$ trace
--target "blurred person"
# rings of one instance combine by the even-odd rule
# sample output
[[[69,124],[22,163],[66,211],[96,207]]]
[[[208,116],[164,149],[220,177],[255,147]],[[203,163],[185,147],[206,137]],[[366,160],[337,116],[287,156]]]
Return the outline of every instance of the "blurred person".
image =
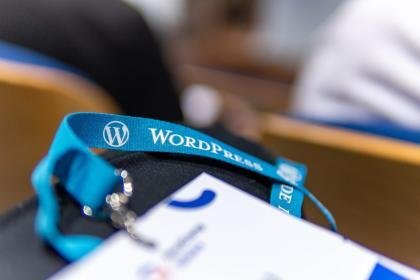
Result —
[[[401,129],[401,131],[416,131],[420,129],[420,18],[418,14],[420,2],[413,0],[394,1],[390,0],[352,0],[346,2],[325,24],[320,31],[304,67],[297,85],[296,95],[292,107],[292,112],[303,118],[352,127],[385,135],[389,134],[389,129],[381,130],[380,127]],[[400,131],[394,135],[387,135],[401,138]]]
[[[182,116],[173,82],[162,57],[158,43],[154,36],[138,11],[122,1],[114,0],[40,0],[36,1],[26,0],[1,0],[0,5],[0,41],[9,42],[49,56],[81,70],[88,77],[101,86],[111,94],[126,114],[138,115],[175,121],[181,120]]]
[[[342,0],[274,0],[257,0],[255,15],[255,24],[253,28],[253,33],[250,45],[253,55],[264,61],[271,62],[275,61],[282,65],[290,67],[296,67],[301,61],[305,50],[310,43],[310,39],[313,33],[325,19],[329,15],[344,1]]]

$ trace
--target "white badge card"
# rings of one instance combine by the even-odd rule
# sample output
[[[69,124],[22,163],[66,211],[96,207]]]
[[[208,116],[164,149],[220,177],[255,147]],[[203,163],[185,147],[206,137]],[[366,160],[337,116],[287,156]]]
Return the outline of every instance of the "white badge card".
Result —
[[[266,203],[243,192],[226,183],[207,174],[202,174],[179,190],[170,197],[153,208],[136,222],[136,228],[140,233],[156,242],[156,249],[148,249],[136,243],[124,232],[119,232],[108,239],[95,251],[76,263],[67,267],[52,277],[54,279],[136,279],[155,280],[174,279],[181,280],[214,279],[269,280],[292,279],[376,279],[371,277],[379,257],[347,241],[338,235],[299,219],[289,216]]]

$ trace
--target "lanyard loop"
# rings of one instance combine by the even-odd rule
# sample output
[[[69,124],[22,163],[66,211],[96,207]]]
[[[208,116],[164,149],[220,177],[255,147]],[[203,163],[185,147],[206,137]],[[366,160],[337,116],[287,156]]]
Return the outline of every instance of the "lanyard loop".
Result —
[[[83,206],[87,207],[94,213],[101,210],[107,197],[118,184],[122,184],[121,177],[115,174],[115,167],[91,152],[89,148],[111,149],[125,151],[172,153],[205,157],[221,161],[253,172],[270,179],[276,184],[286,184],[298,192],[308,196],[321,210],[329,222],[332,229],[336,230],[335,222],[330,213],[303,185],[304,176],[290,176],[290,170],[295,167],[290,162],[284,161],[276,166],[237,149],[205,134],[181,125],[145,118],[106,114],[92,113],[74,113],[65,117],[58,130],[47,156],[37,166],[32,176],[32,181],[39,198],[39,208],[36,219],[36,229],[39,235],[49,243],[68,260],[77,260],[100,244],[101,239],[92,236],[78,235],[62,235],[57,228],[59,217],[58,205],[52,183],[52,176],[56,176],[69,194]]]

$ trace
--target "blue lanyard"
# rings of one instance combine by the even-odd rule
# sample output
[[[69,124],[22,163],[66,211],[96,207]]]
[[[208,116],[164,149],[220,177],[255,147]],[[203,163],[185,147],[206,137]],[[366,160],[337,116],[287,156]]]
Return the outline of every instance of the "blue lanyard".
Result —
[[[152,119],[107,114],[91,113],[74,113],[65,117],[58,130],[47,155],[38,165],[32,175],[32,182],[38,195],[39,207],[35,223],[37,233],[63,256],[70,261],[78,259],[93,249],[101,243],[102,239],[94,236],[82,235],[64,235],[58,230],[59,218],[59,209],[51,178],[56,177],[71,196],[83,206],[89,207],[94,213],[100,211],[104,205],[105,197],[112,192],[117,185],[121,183],[121,178],[115,174],[115,167],[90,151],[90,148],[109,149],[128,151],[171,153],[205,157],[224,162],[253,172],[270,179],[274,182],[270,200],[274,206],[296,216],[300,216],[300,208],[296,210],[296,205],[300,206],[304,195],[308,196],[319,208],[326,217],[332,229],[336,230],[335,221],[330,213],[302,184],[307,171],[302,165],[283,159],[279,159],[276,166],[237,149],[205,134],[184,126]]]
[[[301,216],[301,211],[303,204],[304,194],[299,188],[295,188],[291,185],[275,182],[272,186],[270,197],[270,204],[288,214],[300,218]],[[304,183],[307,171],[305,166],[302,164],[300,164],[280,157],[276,159],[277,172],[284,177],[286,177],[296,185],[302,188]]]

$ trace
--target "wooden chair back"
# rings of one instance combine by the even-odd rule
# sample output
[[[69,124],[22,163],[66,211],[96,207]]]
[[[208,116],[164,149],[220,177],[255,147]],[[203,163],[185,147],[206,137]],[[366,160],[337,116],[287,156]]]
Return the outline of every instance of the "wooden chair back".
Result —
[[[320,126],[266,113],[261,120],[261,143],[277,153],[299,162],[305,163],[308,168],[307,186],[333,213],[337,221],[340,233],[352,240],[387,256],[416,267],[420,267],[420,146],[345,130]],[[311,220],[319,222],[324,219],[312,205],[305,205],[305,215]]]
[[[30,181],[31,172],[38,161],[46,154],[54,133],[63,117],[70,112],[79,111],[118,112],[118,108],[115,104],[102,89],[85,79],[70,73],[49,68],[17,63],[0,59],[0,149],[1,153],[0,160],[0,211],[10,207],[33,193]]]

